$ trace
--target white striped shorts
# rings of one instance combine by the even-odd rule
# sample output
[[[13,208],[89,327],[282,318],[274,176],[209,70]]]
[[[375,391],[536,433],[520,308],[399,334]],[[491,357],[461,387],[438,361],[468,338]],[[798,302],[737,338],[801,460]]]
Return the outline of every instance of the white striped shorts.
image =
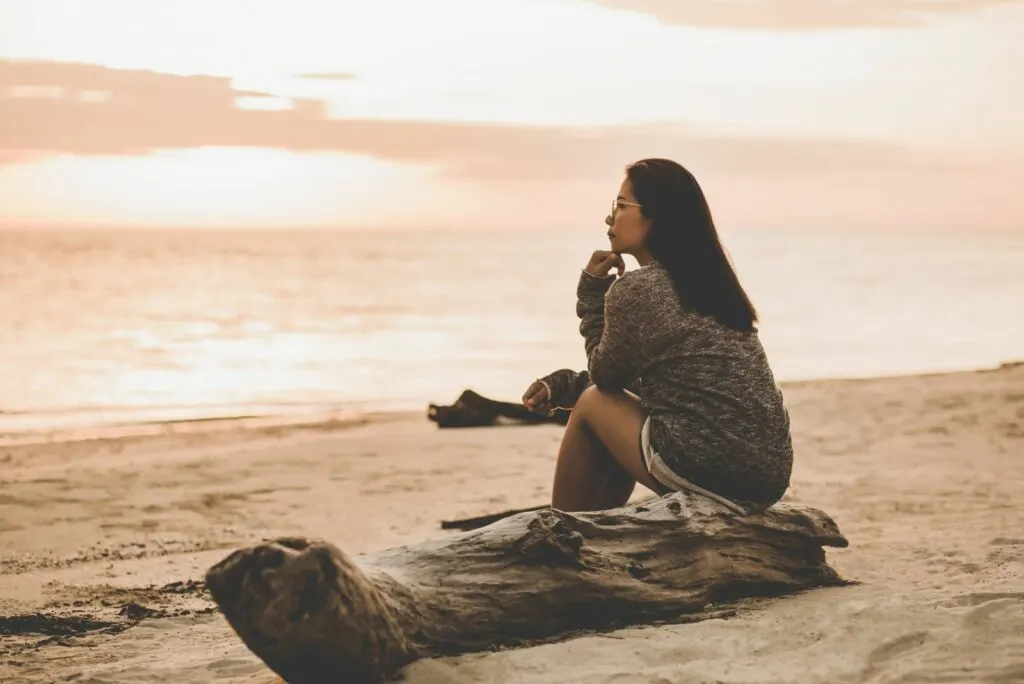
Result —
[[[709,498],[740,515],[747,515],[747,511],[736,503],[719,495],[709,491],[689,481],[671,470],[651,444],[649,435],[650,417],[644,421],[640,434],[641,450],[645,466],[653,479],[667,489],[671,491],[679,491],[686,490]]]

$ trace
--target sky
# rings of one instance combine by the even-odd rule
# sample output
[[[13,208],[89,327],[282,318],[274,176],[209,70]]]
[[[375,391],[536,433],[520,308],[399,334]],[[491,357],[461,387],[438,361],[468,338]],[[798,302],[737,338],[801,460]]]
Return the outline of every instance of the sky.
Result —
[[[373,227],[554,229],[600,227],[627,163],[646,156],[671,157],[691,169],[704,186],[719,224],[729,228],[1020,229],[1024,224],[1024,0],[374,0],[90,0],[0,0],[0,227]]]

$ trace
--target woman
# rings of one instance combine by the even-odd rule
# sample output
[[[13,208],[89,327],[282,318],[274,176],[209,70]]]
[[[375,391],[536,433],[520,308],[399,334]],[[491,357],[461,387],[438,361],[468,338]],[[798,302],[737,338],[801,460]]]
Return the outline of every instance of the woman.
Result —
[[[637,481],[659,494],[685,489],[705,494],[740,514],[762,510],[778,501],[788,488],[793,459],[789,417],[757,333],[757,314],[740,284],[717,235],[705,196],[695,178],[676,162],[650,158],[630,165],[608,218],[610,250],[594,252],[579,278],[576,307],[588,360],[587,371],[559,370],[531,384],[522,400],[533,411],[572,410],[558,454],[551,506],[566,511],[601,510],[625,505]],[[622,254],[633,255],[641,268],[626,273]]]

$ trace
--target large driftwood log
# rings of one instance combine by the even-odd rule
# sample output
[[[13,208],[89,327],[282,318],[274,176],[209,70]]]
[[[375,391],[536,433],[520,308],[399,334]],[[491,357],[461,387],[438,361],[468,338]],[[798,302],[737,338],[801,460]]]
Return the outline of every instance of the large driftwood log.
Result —
[[[460,653],[558,637],[583,630],[603,629],[675,619],[705,610],[706,605],[749,596],[772,596],[807,588],[844,583],[826,561],[823,546],[845,547],[848,543],[828,514],[813,508],[779,504],[763,514],[739,516],[703,496],[675,493],[650,502],[602,512],[571,514],[548,508],[511,516],[486,527],[358,558],[358,564],[329,543],[287,537],[236,551],[208,570],[207,583],[212,596],[244,643],[290,684],[315,684],[380,681],[417,658]]]

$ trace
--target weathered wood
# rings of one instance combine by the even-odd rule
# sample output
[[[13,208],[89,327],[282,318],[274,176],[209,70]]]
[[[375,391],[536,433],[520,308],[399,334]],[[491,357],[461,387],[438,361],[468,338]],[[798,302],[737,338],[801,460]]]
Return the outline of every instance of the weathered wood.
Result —
[[[511,516],[479,529],[352,559],[328,542],[284,538],[236,551],[207,571],[207,583],[212,596],[244,643],[290,684],[315,684],[380,681],[416,658],[483,650],[594,629],[603,629],[675,619],[704,610],[707,605],[747,596],[768,596],[843,582],[825,560],[824,546],[844,547],[848,544],[832,518],[815,508],[779,504],[760,515],[740,516],[699,495],[675,493],[653,501],[602,512],[571,514],[547,508]]]

